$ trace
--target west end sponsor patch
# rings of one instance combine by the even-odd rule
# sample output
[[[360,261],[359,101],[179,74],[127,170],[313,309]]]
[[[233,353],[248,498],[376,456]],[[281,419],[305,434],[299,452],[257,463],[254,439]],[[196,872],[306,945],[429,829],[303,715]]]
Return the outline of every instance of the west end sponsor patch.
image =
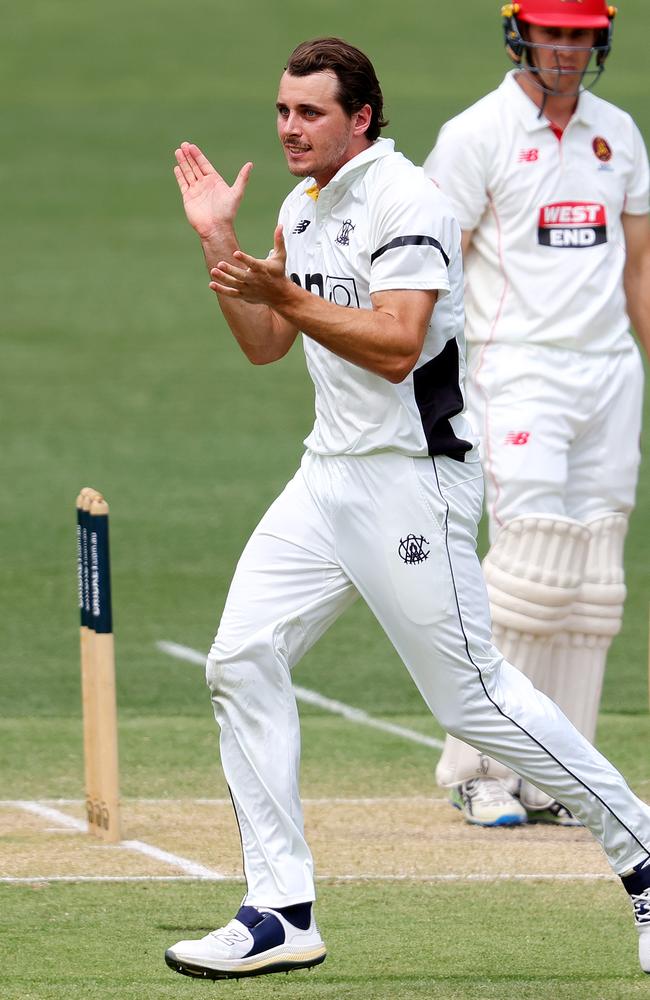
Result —
[[[561,248],[585,248],[607,243],[606,209],[603,204],[588,202],[560,202],[542,206],[539,213],[538,232],[538,241],[539,245]]]

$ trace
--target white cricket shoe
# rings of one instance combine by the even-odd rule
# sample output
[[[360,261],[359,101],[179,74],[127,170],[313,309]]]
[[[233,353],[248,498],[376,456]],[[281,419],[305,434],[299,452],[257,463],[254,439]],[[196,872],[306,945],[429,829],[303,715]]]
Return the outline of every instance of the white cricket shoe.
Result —
[[[450,796],[451,804],[462,812],[467,822],[484,826],[512,826],[527,823],[527,811],[518,799],[508,791],[500,779],[476,777],[467,780],[451,789]]]
[[[550,824],[565,827],[572,827],[581,826],[580,822],[567,807],[540,790],[528,781],[522,780],[517,795],[522,804],[527,810],[529,823],[539,823]]]
[[[312,914],[309,928],[301,929],[292,924],[274,909],[242,906],[235,917],[226,925],[211,932],[201,939],[180,941],[165,952],[165,961],[171,969],[188,976],[212,979],[233,979],[311,967],[324,961],[327,952]]]
[[[636,866],[629,874],[621,876],[624,886],[629,894],[633,907],[635,924],[639,937],[639,945],[638,949],[640,965],[643,972],[650,974],[650,858]]]
[[[550,805],[545,808],[539,809],[527,808],[528,822],[532,824],[539,823],[548,824],[552,824],[564,827],[576,827],[582,825],[569,809],[555,799]]]

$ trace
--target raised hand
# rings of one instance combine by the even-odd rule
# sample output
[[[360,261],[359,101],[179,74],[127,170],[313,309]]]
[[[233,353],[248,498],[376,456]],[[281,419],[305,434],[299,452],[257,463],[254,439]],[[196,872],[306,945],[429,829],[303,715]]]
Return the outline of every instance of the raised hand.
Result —
[[[202,239],[208,239],[223,226],[232,226],[242,199],[253,164],[249,161],[241,168],[233,185],[229,186],[203,153],[197,145],[184,141],[175,152],[177,166],[173,169],[180,189],[187,218],[190,224]]]
[[[256,304],[277,305],[282,297],[286,281],[286,254],[282,226],[277,226],[274,235],[274,249],[270,256],[264,259],[257,259],[237,249],[232,256],[242,265],[236,266],[226,261],[220,261],[210,272],[212,280],[209,287],[218,294]]]

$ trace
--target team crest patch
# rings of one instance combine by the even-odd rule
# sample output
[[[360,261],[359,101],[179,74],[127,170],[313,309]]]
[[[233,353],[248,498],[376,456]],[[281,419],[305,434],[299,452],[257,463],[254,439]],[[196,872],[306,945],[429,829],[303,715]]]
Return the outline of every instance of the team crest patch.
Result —
[[[346,219],[342,224],[341,228],[336,237],[336,242],[341,245],[348,246],[350,241],[350,234],[355,228],[355,227],[350,219]]]
[[[413,534],[409,534],[404,538],[400,540],[398,552],[400,557],[405,564],[417,564],[426,561],[431,550],[425,547],[429,545],[428,540],[422,536],[417,536]]]
[[[601,162],[605,163],[611,160],[613,153],[611,148],[606,139],[600,136],[593,138],[592,147],[595,155]]]

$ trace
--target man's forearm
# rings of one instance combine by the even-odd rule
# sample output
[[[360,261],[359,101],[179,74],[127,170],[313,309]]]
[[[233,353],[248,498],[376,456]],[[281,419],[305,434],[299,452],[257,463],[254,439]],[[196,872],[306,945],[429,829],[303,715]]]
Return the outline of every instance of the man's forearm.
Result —
[[[257,363],[265,363],[285,354],[300,331],[337,355],[392,382],[401,382],[413,368],[419,357],[437,297],[437,290],[396,289],[371,294],[372,308],[349,308],[327,301],[294,283],[286,274],[286,252],[281,225],[275,229],[273,252],[267,259],[259,260],[240,250],[231,249],[234,261],[218,260],[211,269],[212,287],[219,296],[227,319],[250,359]],[[260,347],[262,354],[254,357],[241,341],[249,343],[244,325],[252,313],[229,311],[233,302],[263,305],[270,312],[262,314],[255,333],[255,347]],[[210,261],[228,246],[223,240],[214,241],[207,249]],[[258,340],[260,330],[264,330],[268,345]]]
[[[241,299],[235,299],[222,295],[216,292],[222,314],[244,354],[255,364],[269,363],[283,356],[287,349],[284,344],[276,344],[274,316],[268,305],[247,303]],[[235,264],[234,252],[240,249],[233,227],[228,224],[216,225],[210,236],[201,237],[201,245],[209,274],[222,260]]]
[[[630,319],[639,340],[643,345],[648,356],[650,357],[650,215],[631,215],[623,213],[622,220],[626,249],[626,260],[623,278],[627,310]]]
[[[376,296],[375,309],[348,308],[326,301],[288,281],[280,296],[273,309],[289,323],[299,328],[308,336],[344,359],[394,382],[401,382],[411,370],[418,358],[437,293],[416,291],[384,293]],[[406,309],[404,296],[408,296],[410,310]]]
[[[625,278],[625,289],[628,315],[637,336],[646,351],[646,355],[650,358],[650,253],[646,253],[637,266],[626,269]]]

